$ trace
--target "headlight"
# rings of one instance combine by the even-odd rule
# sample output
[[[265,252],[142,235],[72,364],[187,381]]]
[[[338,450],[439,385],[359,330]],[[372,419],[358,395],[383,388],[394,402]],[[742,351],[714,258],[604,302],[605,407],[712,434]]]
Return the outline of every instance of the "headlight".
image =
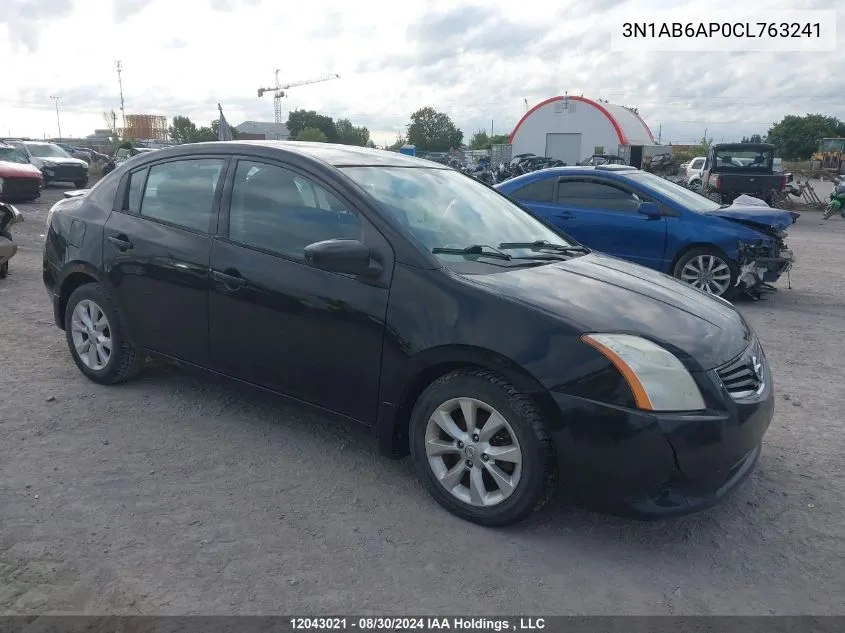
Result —
[[[48,168],[53,168],[57,165],[55,163],[48,161],[43,161],[42,164],[43,167]]]
[[[638,408],[657,412],[662,411],[690,411],[701,410],[706,408],[701,392],[691,375],[676,356],[662,347],[648,340],[638,336],[625,334],[590,334],[580,337],[583,341],[596,349],[615,365],[629,385]]]

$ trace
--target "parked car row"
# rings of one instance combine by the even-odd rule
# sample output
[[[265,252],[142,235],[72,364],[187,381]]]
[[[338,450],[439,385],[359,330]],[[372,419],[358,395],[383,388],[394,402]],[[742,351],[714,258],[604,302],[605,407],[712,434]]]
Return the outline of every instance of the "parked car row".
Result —
[[[232,141],[185,145],[133,157],[94,185],[54,204],[48,214],[42,274],[70,355],[83,375],[100,384],[117,384],[138,375],[147,355],[171,359],[261,387],[372,428],[385,455],[409,456],[437,503],[463,519],[494,527],[517,522],[544,505],[561,486],[578,500],[629,515],[652,518],[683,514],[715,504],[740,485],[754,469],[775,407],[772,374],[755,331],[723,295],[759,263],[755,253],[777,254],[776,274],[792,263],[781,244],[785,226],[777,210],[729,210],[651,174],[623,166],[559,167],[526,174],[493,188],[443,165],[391,152],[321,143]]]
[[[57,144],[44,141],[5,139],[0,142],[0,177],[3,181],[0,196],[6,199],[26,201],[38,199],[42,188],[48,184],[60,182],[71,183],[78,188],[86,187],[89,179],[89,164],[84,160],[72,156],[64,149]]]

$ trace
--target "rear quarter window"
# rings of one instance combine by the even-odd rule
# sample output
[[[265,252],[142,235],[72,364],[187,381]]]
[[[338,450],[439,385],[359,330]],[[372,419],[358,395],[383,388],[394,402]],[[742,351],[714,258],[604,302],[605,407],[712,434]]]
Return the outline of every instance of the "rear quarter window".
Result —
[[[545,203],[552,203],[554,196],[555,178],[549,177],[528,184],[514,191],[510,197],[520,200],[531,201]]]

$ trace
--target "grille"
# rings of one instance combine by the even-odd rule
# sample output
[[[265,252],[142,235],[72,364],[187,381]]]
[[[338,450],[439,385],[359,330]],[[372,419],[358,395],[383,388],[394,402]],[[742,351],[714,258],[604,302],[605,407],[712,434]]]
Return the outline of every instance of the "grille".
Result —
[[[735,400],[743,399],[760,393],[765,385],[765,357],[759,342],[756,338],[739,357],[717,369],[716,372],[726,389]]]
[[[40,184],[39,179],[35,178],[4,178],[3,187],[3,195],[11,198],[16,197],[33,197],[38,193]]]
[[[87,169],[81,166],[61,165],[53,169],[54,176],[52,176],[50,180],[71,182],[84,179],[87,174]]]

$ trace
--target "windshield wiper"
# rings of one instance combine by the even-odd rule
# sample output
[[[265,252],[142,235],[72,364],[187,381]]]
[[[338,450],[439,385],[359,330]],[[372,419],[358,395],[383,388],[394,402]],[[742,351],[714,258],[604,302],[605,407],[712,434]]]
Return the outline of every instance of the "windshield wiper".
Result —
[[[539,240],[532,242],[505,242],[500,244],[499,248],[507,249],[514,248],[543,248],[563,252],[582,252],[586,253],[590,250],[582,246],[570,245],[564,245],[554,244],[545,240]]]
[[[454,248],[436,247],[431,250],[432,254],[451,254],[480,255],[507,260],[513,259],[510,255],[488,245],[472,245],[464,248]]]

